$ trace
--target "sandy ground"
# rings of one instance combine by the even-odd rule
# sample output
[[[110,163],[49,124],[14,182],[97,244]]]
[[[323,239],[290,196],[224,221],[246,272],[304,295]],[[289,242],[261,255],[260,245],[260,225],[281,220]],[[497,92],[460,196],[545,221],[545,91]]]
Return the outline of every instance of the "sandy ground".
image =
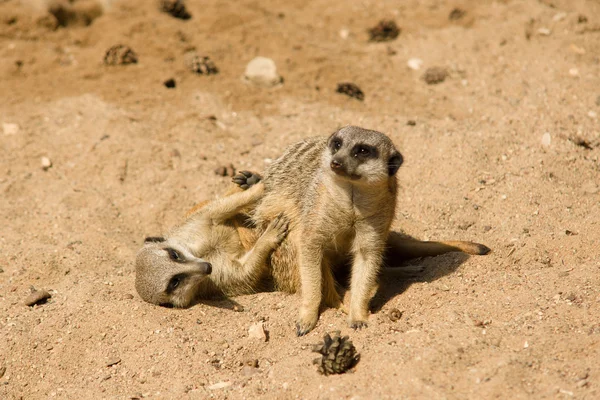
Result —
[[[0,0],[0,338],[0,399],[80,398],[363,399],[600,398],[600,126],[600,2],[591,0],[405,1],[188,1],[191,19],[185,21],[161,12],[156,2],[139,0],[104,2],[79,1],[70,6],[76,13],[59,27],[43,1]],[[227,189],[230,178],[217,176],[213,169],[232,162],[237,169],[260,170],[296,139],[329,132],[348,123],[387,132],[406,158],[399,173],[400,191],[395,228],[419,238],[477,240],[494,249],[489,256],[467,258],[456,253],[412,262],[426,271],[414,281],[385,280],[367,330],[350,331],[344,315],[332,309],[323,313],[314,332],[297,339],[293,330],[300,297],[274,292],[234,298],[245,310],[234,313],[223,300],[176,311],[144,303],[135,293],[133,260],[145,236],[160,234],[179,222],[194,203],[216,197]],[[310,347],[335,328],[350,336],[362,358],[352,373],[327,377],[317,374]],[[277,88],[259,88],[241,81],[246,64],[257,55],[273,58],[285,82]],[[211,58],[220,71],[215,75],[197,75],[185,68],[184,53],[192,49]],[[130,46],[138,55],[138,64],[104,66],[105,50],[120,43]],[[367,30],[383,19],[394,19],[402,31],[394,41],[370,43]],[[421,78],[428,67],[444,67],[450,74],[444,82],[430,86]],[[364,102],[335,92],[339,82],[353,82],[365,92]],[[53,294],[46,304],[29,307],[23,304],[33,286]],[[269,334],[266,343],[249,337],[248,327],[262,319]],[[423,60],[419,71],[406,66],[411,57]],[[404,312],[397,322],[388,317],[393,308]],[[162,85],[170,77],[177,81],[174,90]]]

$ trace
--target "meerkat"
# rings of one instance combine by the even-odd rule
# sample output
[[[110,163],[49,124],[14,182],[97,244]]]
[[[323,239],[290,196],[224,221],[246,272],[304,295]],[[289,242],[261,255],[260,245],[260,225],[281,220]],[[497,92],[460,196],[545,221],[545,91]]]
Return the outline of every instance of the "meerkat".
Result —
[[[164,237],[148,237],[136,258],[136,275],[135,286],[138,293],[145,301],[167,307],[188,307],[198,300],[223,295],[231,296],[254,292],[265,274],[269,255],[286,236],[288,225],[287,218],[281,215],[274,218],[265,231],[256,239],[245,230],[239,220],[249,208],[260,199],[264,190],[264,185],[258,182],[260,176],[243,171],[234,178],[234,182],[245,191],[231,194],[223,198],[195,207],[187,220]],[[251,248],[249,243],[254,242]]]
[[[367,325],[370,301],[376,292],[383,259],[389,245],[407,253],[408,258],[440,254],[450,251],[461,251],[472,254],[484,254],[489,250],[484,246],[466,242],[424,242],[388,236],[395,213],[397,187],[396,174],[403,162],[403,157],[388,137],[382,133],[353,126],[347,126],[336,131],[331,136],[306,139],[291,146],[267,168],[263,182],[265,186],[263,197],[257,204],[252,217],[259,229],[263,229],[281,212],[289,219],[289,234],[271,256],[271,271],[276,289],[294,293],[300,288],[302,301],[296,326],[296,334],[301,337],[314,328],[318,320],[320,306],[341,307],[347,312],[350,328],[359,329]],[[350,264],[350,303],[347,310],[343,305],[334,280],[334,274],[337,269]]]

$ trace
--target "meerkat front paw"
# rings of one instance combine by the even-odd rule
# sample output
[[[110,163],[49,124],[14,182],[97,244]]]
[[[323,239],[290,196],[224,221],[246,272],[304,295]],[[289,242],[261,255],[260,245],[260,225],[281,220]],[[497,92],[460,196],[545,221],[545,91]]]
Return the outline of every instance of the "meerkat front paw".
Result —
[[[368,323],[366,321],[356,320],[350,320],[349,323],[349,327],[350,327],[355,330],[360,330],[363,328],[364,328],[368,327]]]
[[[262,177],[257,173],[249,171],[241,171],[232,178],[232,181],[244,190],[246,190],[261,181]]]
[[[318,312],[311,311],[304,307],[302,307],[300,311],[300,315],[299,319],[296,323],[296,333],[298,337],[303,336],[312,330],[316,326],[318,319]]]
[[[272,221],[270,223],[267,228],[263,234],[263,236],[267,237],[271,236],[275,245],[278,245],[284,240],[288,233],[289,225],[289,220],[282,212]]]

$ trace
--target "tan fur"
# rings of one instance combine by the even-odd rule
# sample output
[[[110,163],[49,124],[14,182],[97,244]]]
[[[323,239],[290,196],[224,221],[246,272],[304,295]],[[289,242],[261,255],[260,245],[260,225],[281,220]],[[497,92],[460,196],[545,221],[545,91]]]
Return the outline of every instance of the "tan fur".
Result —
[[[248,208],[259,200],[265,188],[261,182],[242,192],[233,193],[226,197],[195,207],[185,223],[175,229],[164,238],[158,238],[145,244],[138,254],[136,260],[136,288],[141,297],[150,303],[180,307],[187,307],[199,299],[212,297],[219,294],[232,295],[254,292],[264,276],[268,257],[272,251],[283,239],[287,231],[287,222],[285,218],[274,218],[272,222],[256,241],[253,231],[249,231],[242,226],[244,215]],[[169,255],[175,250],[182,260],[175,260]],[[242,236],[246,244],[255,243],[247,252],[242,241]],[[178,283],[173,288],[175,279]]]
[[[290,221],[290,233],[270,258],[275,289],[291,292],[301,291],[302,303],[297,324],[297,335],[304,335],[316,325],[320,306],[341,307],[345,310],[337,290],[334,274],[337,270],[350,265],[350,284],[349,325],[354,328],[366,326],[369,313],[369,302],[377,290],[378,278],[384,259],[391,260],[403,253],[409,258],[436,255],[452,251],[461,251],[472,254],[485,254],[489,250],[484,246],[466,242],[424,242],[402,238],[395,234],[389,236],[389,229],[395,214],[397,184],[395,174],[402,161],[402,157],[388,137],[381,133],[350,126],[341,129],[329,137],[311,138],[290,146],[281,157],[269,166],[265,174],[265,195],[254,210],[253,218],[259,230],[265,227],[274,216],[284,213]],[[352,151],[364,144],[375,150],[376,156],[362,159]],[[343,141],[339,149],[332,149],[333,140]],[[332,160],[340,164],[334,170]],[[340,169],[344,173],[336,174]]]

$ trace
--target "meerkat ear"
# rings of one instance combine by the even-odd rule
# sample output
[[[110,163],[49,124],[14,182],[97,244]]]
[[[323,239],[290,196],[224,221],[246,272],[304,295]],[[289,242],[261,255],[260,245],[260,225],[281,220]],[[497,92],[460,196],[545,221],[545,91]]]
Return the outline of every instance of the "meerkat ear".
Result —
[[[166,241],[164,237],[147,237],[144,239],[144,243],[158,243]]]
[[[388,160],[388,172],[389,176],[394,176],[402,164],[403,162],[403,156],[398,152],[394,152]]]

